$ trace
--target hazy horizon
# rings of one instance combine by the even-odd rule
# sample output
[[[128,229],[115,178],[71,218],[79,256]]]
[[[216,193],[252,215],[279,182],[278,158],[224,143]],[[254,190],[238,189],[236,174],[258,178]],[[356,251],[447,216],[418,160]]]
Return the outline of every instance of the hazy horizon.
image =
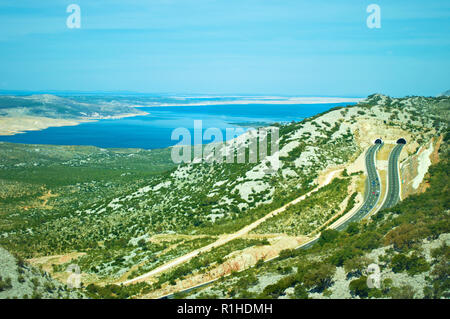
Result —
[[[370,14],[366,10],[372,1],[336,1],[325,0],[318,3],[307,1],[274,1],[233,0],[225,1],[189,0],[119,1],[18,1],[4,0],[0,5],[0,90],[13,91],[134,92],[140,94],[163,94],[155,92],[176,92],[180,94],[315,96],[365,97],[370,94],[379,93],[397,97],[411,95],[435,96],[449,88],[448,76],[450,44],[448,33],[450,26],[450,2],[441,0],[431,1],[375,1],[380,8],[381,28],[369,28],[366,21]],[[72,2],[80,6],[81,28],[68,28],[66,22],[71,13],[65,12]]]
[[[27,90],[15,89],[1,90],[0,88],[0,95],[26,95],[33,94],[42,95],[46,94],[53,95],[78,95],[76,94],[85,95],[99,95],[103,94],[108,95],[127,95],[163,97],[168,97],[172,96],[177,97],[184,97],[191,98],[195,97],[204,98],[218,98],[222,97],[226,98],[253,97],[293,98],[310,98],[314,97],[321,98],[364,98],[368,96],[340,95],[328,95],[296,94],[268,93],[264,94],[239,92],[222,93],[182,92],[150,92],[126,90],[120,91],[121,90],[113,91],[93,90],[89,91],[77,90]],[[372,94],[378,93],[383,94],[382,92],[373,92]]]

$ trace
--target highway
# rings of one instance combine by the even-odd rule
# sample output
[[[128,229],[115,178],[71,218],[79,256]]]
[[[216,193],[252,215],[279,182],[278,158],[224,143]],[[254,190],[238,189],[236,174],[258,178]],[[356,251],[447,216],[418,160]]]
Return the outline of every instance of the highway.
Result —
[[[375,160],[377,151],[384,145],[380,143],[371,146],[366,152],[365,161],[367,176],[365,192],[365,201],[359,210],[335,229],[340,230],[338,231],[345,229],[351,221],[358,221],[365,217],[373,209],[380,199],[380,180],[376,168]],[[190,288],[183,290],[179,292],[189,292],[193,290],[210,284],[221,278],[217,278],[208,282],[200,284]],[[307,249],[314,245],[319,239],[319,235],[312,240],[296,248],[299,249]],[[161,297],[161,299],[170,299],[174,298],[174,294],[171,294]],[[267,262],[278,257],[275,257],[265,261]]]
[[[403,147],[406,144],[397,144],[391,152],[389,158],[388,170],[387,189],[387,194],[384,202],[380,210],[388,208],[395,206],[400,199],[400,185],[398,165],[399,158]]]
[[[349,223],[359,221],[369,214],[377,204],[380,199],[381,194],[380,193],[381,190],[380,179],[376,169],[376,152],[384,145],[381,143],[372,145],[367,151],[365,158],[366,171],[367,175],[365,193],[365,200],[363,204],[356,213],[334,229],[339,231],[343,230],[347,227]],[[392,207],[400,200],[400,184],[398,166],[399,157],[403,147],[406,144],[397,144],[391,152],[389,157],[388,168],[387,193],[384,202],[379,210]],[[314,245],[320,238],[319,235],[312,240],[296,248],[298,249],[307,249]],[[188,292],[193,290],[210,284],[220,278],[218,278],[207,282],[184,290],[181,292]],[[163,299],[172,299],[175,294],[169,294],[161,298]],[[278,257],[275,257],[265,261],[267,262]]]
[[[359,210],[348,219],[341,224],[335,229],[340,231],[346,228],[350,222],[356,222],[368,215],[378,202],[380,198],[380,182],[378,174],[376,169],[375,158],[377,151],[381,148],[383,144],[375,144],[369,148],[366,154],[365,161],[367,175],[365,193],[365,200],[363,204]]]
[[[380,198],[380,182],[378,174],[376,170],[375,158],[377,151],[381,148],[383,144],[374,144],[368,149],[366,153],[365,160],[366,171],[368,178],[366,179],[365,196],[365,200],[363,204],[357,212],[356,212],[349,218],[343,222],[338,226],[335,229],[339,231],[343,230],[347,227],[349,223],[358,221],[368,215],[378,202]],[[321,238],[317,235],[314,239],[298,247],[297,249],[307,249],[311,247]]]

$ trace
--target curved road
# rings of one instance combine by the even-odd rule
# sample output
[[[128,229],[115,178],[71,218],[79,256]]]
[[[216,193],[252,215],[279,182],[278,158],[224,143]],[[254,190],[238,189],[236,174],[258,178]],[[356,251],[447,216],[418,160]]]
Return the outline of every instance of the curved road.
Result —
[[[391,208],[391,207],[395,206],[400,199],[400,184],[398,167],[398,163],[401,151],[405,144],[397,144],[391,152],[389,158],[387,188],[387,194],[384,202],[380,210],[387,208]]]
[[[380,198],[380,182],[375,163],[375,158],[377,151],[381,148],[383,144],[375,144],[369,148],[366,154],[365,160],[366,170],[368,176],[366,180],[365,201],[359,210],[348,219],[336,228],[336,230],[342,230],[346,228],[349,223],[358,221],[365,217],[376,205]]]
[[[380,197],[380,182],[375,163],[376,156],[376,152],[381,148],[383,144],[374,144],[367,151],[365,159],[366,170],[368,177],[366,181],[366,200],[359,210],[353,215],[336,228],[336,230],[341,230],[346,228],[350,222],[358,221],[365,217],[376,205]],[[179,291],[182,292],[188,292],[207,285],[221,278],[217,278],[208,282],[200,284],[190,288]],[[298,249],[308,249],[319,240],[319,235],[316,238],[296,248]],[[159,298],[164,299],[172,299],[175,294],[170,294]],[[265,261],[266,262],[276,258],[275,257]]]
[[[379,201],[380,197],[380,180],[377,172],[375,163],[376,159],[376,153],[384,144],[374,144],[367,151],[365,159],[366,170],[368,177],[366,181],[365,201],[359,210],[352,216],[334,229],[340,231],[346,228],[349,223],[360,220],[369,214]],[[391,152],[389,159],[388,168],[387,195],[383,204],[379,210],[392,207],[400,200],[400,186],[398,166],[399,157],[403,147],[406,144],[397,144]],[[307,249],[314,245],[321,237],[317,236],[312,240],[296,248],[299,249]],[[208,282],[180,291],[181,292],[188,292],[193,290],[210,284],[221,278],[217,278]],[[172,299],[175,294],[169,294],[160,299]],[[278,257],[275,257],[265,261],[267,262]]]
[[[348,219],[343,222],[338,226],[335,229],[339,231],[343,230],[347,227],[349,223],[361,220],[363,218],[369,214],[369,213],[377,203],[380,197],[380,182],[375,163],[377,151],[381,148],[383,144],[375,144],[368,149],[366,153],[365,160],[366,170],[368,177],[366,181],[365,196],[366,199],[360,209]],[[300,246],[296,249],[307,249],[312,246],[319,240],[320,236],[315,236],[317,237],[307,243]]]

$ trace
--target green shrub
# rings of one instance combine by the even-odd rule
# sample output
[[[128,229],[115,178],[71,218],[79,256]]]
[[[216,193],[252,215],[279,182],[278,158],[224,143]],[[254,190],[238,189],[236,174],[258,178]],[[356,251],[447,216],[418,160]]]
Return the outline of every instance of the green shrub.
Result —
[[[0,275],[0,291],[4,291],[9,289],[12,288],[11,278],[9,278],[3,279]]]
[[[331,243],[335,241],[339,236],[339,232],[337,230],[331,229],[327,229],[322,232],[318,242],[321,245],[323,245],[327,243]]]
[[[404,285],[400,287],[393,287],[390,292],[389,295],[392,299],[413,299],[415,296],[416,292],[412,286],[408,285]]]
[[[377,232],[375,231],[367,231],[361,234],[360,234],[355,243],[355,247],[356,247],[363,250],[371,250],[379,247],[380,245],[380,240],[382,236]]]
[[[264,290],[263,289],[262,297],[265,298],[277,298],[288,288],[292,286],[298,282],[298,278],[294,275],[290,275],[281,279],[276,283],[271,285],[266,286]]]
[[[388,233],[385,238],[385,245],[389,245],[393,244],[396,250],[401,250],[405,249],[410,248],[412,244],[416,242],[429,232],[425,227],[421,227],[420,225],[414,225],[410,223],[406,223],[399,226]]]
[[[363,273],[361,272],[367,268],[367,267],[371,262],[367,257],[361,256],[357,256],[350,259],[347,259],[344,263],[344,269],[347,273],[354,272]]]
[[[333,277],[337,268],[334,265],[326,263],[316,263],[309,266],[307,270],[303,272],[302,277],[302,281],[304,285],[308,288],[318,292],[321,292],[327,288],[331,286]]]
[[[412,276],[416,274],[424,272],[430,269],[430,266],[424,257],[418,256],[416,253],[409,257],[403,254],[397,254],[392,258],[391,263],[392,270],[396,273],[407,271],[408,274]]]
[[[367,285],[367,276],[363,276],[350,282],[349,286],[350,292],[353,296],[358,296],[362,298],[367,298],[369,294],[369,289]]]
[[[351,235],[355,235],[359,233],[359,223],[355,222],[350,222],[352,223],[349,223],[345,231],[347,233]]]
[[[305,286],[301,284],[297,284],[294,289],[294,296],[298,299],[308,299],[309,295],[308,296],[308,292]]]
[[[296,251],[293,249],[286,249],[281,251],[280,251],[279,255],[279,259],[284,259],[294,257],[296,255]]]
[[[443,259],[437,264],[435,266],[433,270],[430,274],[432,287],[429,287],[429,295],[433,298],[450,298],[450,265],[448,260]]]
[[[362,254],[362,252],[358,249],[352,247],[350,248],[340,249],[332,255],[329,259],[329,260],[333,265],[338,266],[343,266],[345,262],[346,261]]]

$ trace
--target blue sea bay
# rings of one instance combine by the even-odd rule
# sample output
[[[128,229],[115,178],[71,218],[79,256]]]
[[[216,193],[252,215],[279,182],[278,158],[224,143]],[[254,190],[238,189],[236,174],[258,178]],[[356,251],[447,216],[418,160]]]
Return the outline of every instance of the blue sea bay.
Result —
[[[11,136],[0,136],[0,141],[31,144],[76,145],[89,145],[107,148],[143,148],[147,149],[164,148],[177,144],[179,140],[172,140],[171,135],[173,130],[179,127],[187,128],[193,134],[194,120],[202,120],[203,129],[214,128],[220,129],[225,137],[226,128],[244,127],[266,123],[298,121],[325,111],[337,106],[345,106],[353,103],[335,103],[331,104],[256,104],[234,105],[169,106],[157,107],[143,107],[139,109],[149,113],[148,115],[109,120],[102,120],[83,123],[76,126],[52,127],[39,131],[32,131]]]

